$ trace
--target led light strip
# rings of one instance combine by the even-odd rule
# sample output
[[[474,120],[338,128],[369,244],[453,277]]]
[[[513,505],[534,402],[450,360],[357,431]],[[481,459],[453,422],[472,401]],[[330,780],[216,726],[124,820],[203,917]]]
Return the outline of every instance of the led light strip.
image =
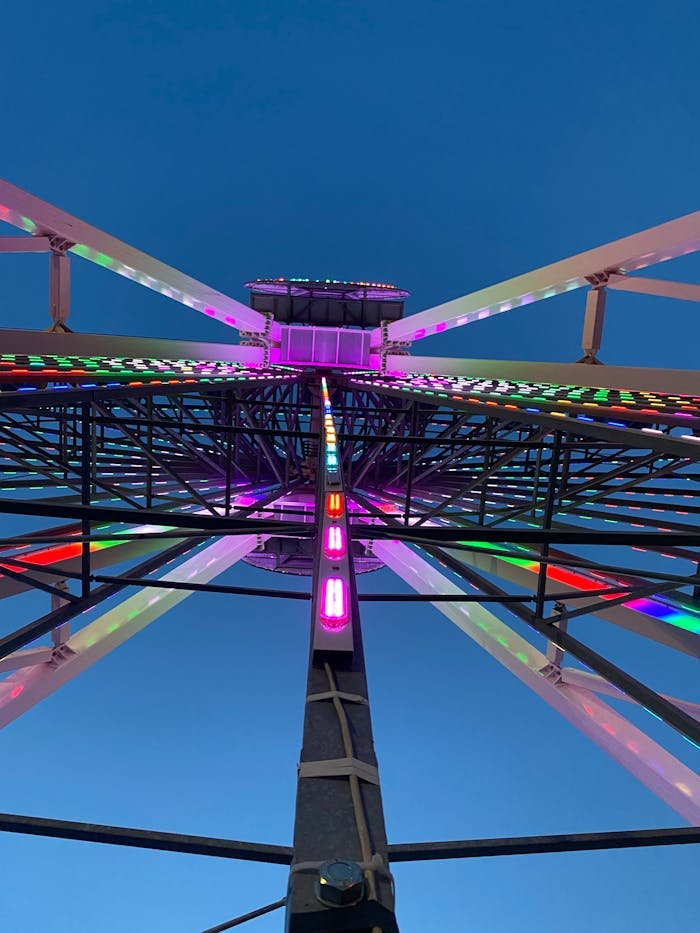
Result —
[[[402,374],[395,377],[376,376],[350,379],[356,384],[416,392],[436,397],[523,410],[534,413],[547,412],[552,415],[586,421],[602,419],[612,426],[626,427],[625,419],[665,421],[670,419],[700,429],[700,396],[681,396],[635,390],[613,389],[543,383],[533,383],[503,379],[469,378],[443,375],[417,374],[407,376]],[[555,406],[567,406],[572,410],[558,411]],[[574,407],[587,410],[576,413]],[[689,434],[687,439],[700,440]]]
[[[639,613],[655,620],[689,632],[693,634],[700,634],[700,614],[681,604],[675,605],[669,598],[668,601],[653,597],[640,597],[621,603],[621,607]],[[596,590],[604,586],[613,586],[622,583],[614,577],[602,574],[595,579],[582,573],[559,567],[548,565],[546,569],[546,579],[559,583],[581,592]],[[481,542],[468,540],[468,532],[465,528],[465,539],[457,543],[472,547],[477,550],[489,550],[489,558],[516,566],[533,574],[539,573],[539,564],[535,561],[517,557],[517,550],[526,550],[522,546],[516,545],[507,546],[492,542]],[[372,493],[368,492],[373,504],[384,513],[392,513],[397,509],[395,504],[379,500]],[[600,597],[605,601],[617,599],[616,593]],[[445,524],[439,521],[429,522],[427,526],[435,526]],[[605,608],[602,604],[600,610]]]
[[[198,361],[124,357],[85,357],[50,355],[33,356],[3,353],[0,357],[0,391],[38,391],[39,386],[26,383],[40,383],[42,391],[49,387],[53,390],[68,389],[77,386],[84,388],[149,385],[250,380],[251,379],[271,381],[289,379],[299,372],[289,367],[265,369],[219,360]]]
[[[321,391],[323,403],[323,450],[325,466],[322,489],[323,512],[319,519],[319,534],[321,538],[321,547],[317,577],[316,605],[318,614],[318,623],[314,631],[314,650],[334,650],[351,651],[353,647],[351,620],[349,579],[350,569],[347,547],[348,538],[346,505],[338,457],[337,438],[326,377],[321,379]]]

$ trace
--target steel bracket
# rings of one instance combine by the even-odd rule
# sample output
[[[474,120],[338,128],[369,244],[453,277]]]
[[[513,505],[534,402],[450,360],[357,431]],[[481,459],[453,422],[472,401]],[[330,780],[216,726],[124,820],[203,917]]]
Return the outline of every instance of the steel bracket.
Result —
[[[264,352],[263,361],[263,366],[269,366],[271,359],[271,350],[273,345],[271,333],[274,320],[273,313],[263,312],[265,319],[265,328],[263,332],[247,331],[240,330],[240,345],[254,347],[262,348]]]
[[[383,375],[387,370],[387,358],[389,355],[410,356],[410,352],[411,342],[407,340],[395,340],[390,338],[388,329],[390,322],[386,321],[380,322],[381,340],[379,347],[373,348],[373,353],[378,353],[380,363],[379,370]]]

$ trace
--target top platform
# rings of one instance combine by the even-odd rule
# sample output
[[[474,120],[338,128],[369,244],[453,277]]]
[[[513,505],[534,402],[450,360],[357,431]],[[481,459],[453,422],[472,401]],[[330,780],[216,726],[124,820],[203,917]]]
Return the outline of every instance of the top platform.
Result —
[[[309,324],[319,326],[373,328],[379,326],[381,321],[396,321],[402,318],[404,310],[404,300],[410,293],[389,284],[370,282],[349,282],[329,279],[323,280],[296,278],[269,278],[253,280],[244,284],[251,291],[250,302],[252,309],[262,313],[272,313],[276,321],[286,324]]]

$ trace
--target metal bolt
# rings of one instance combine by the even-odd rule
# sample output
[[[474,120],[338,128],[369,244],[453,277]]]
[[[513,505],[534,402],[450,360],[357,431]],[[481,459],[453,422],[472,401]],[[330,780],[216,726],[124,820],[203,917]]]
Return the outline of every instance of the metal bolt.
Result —
[[[364,898],[365,888],[363,871],[356,862],[345,859],[333,859],[322,864],[319,870],[319,875],[316,885],[316,895],[319,901],[326,906],[337,907],[353,906]]]

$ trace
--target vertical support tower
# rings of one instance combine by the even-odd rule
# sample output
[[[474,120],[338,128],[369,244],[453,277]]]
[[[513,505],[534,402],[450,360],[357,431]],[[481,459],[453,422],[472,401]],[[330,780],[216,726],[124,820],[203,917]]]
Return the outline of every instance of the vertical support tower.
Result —
[[[324,377],[321,382],[322,423],[317,476],[316,509],[317,529],[314,560],[311,638],[302,752],[299,768],[294,837],[294,858],[290,874],[286,927],[287,933],[325,933],[332,930],[360,933],[397,933],[393,885],[388,869],[386,835],[376,757],[374,751],[362,639],[345,491],[328,388]]]

